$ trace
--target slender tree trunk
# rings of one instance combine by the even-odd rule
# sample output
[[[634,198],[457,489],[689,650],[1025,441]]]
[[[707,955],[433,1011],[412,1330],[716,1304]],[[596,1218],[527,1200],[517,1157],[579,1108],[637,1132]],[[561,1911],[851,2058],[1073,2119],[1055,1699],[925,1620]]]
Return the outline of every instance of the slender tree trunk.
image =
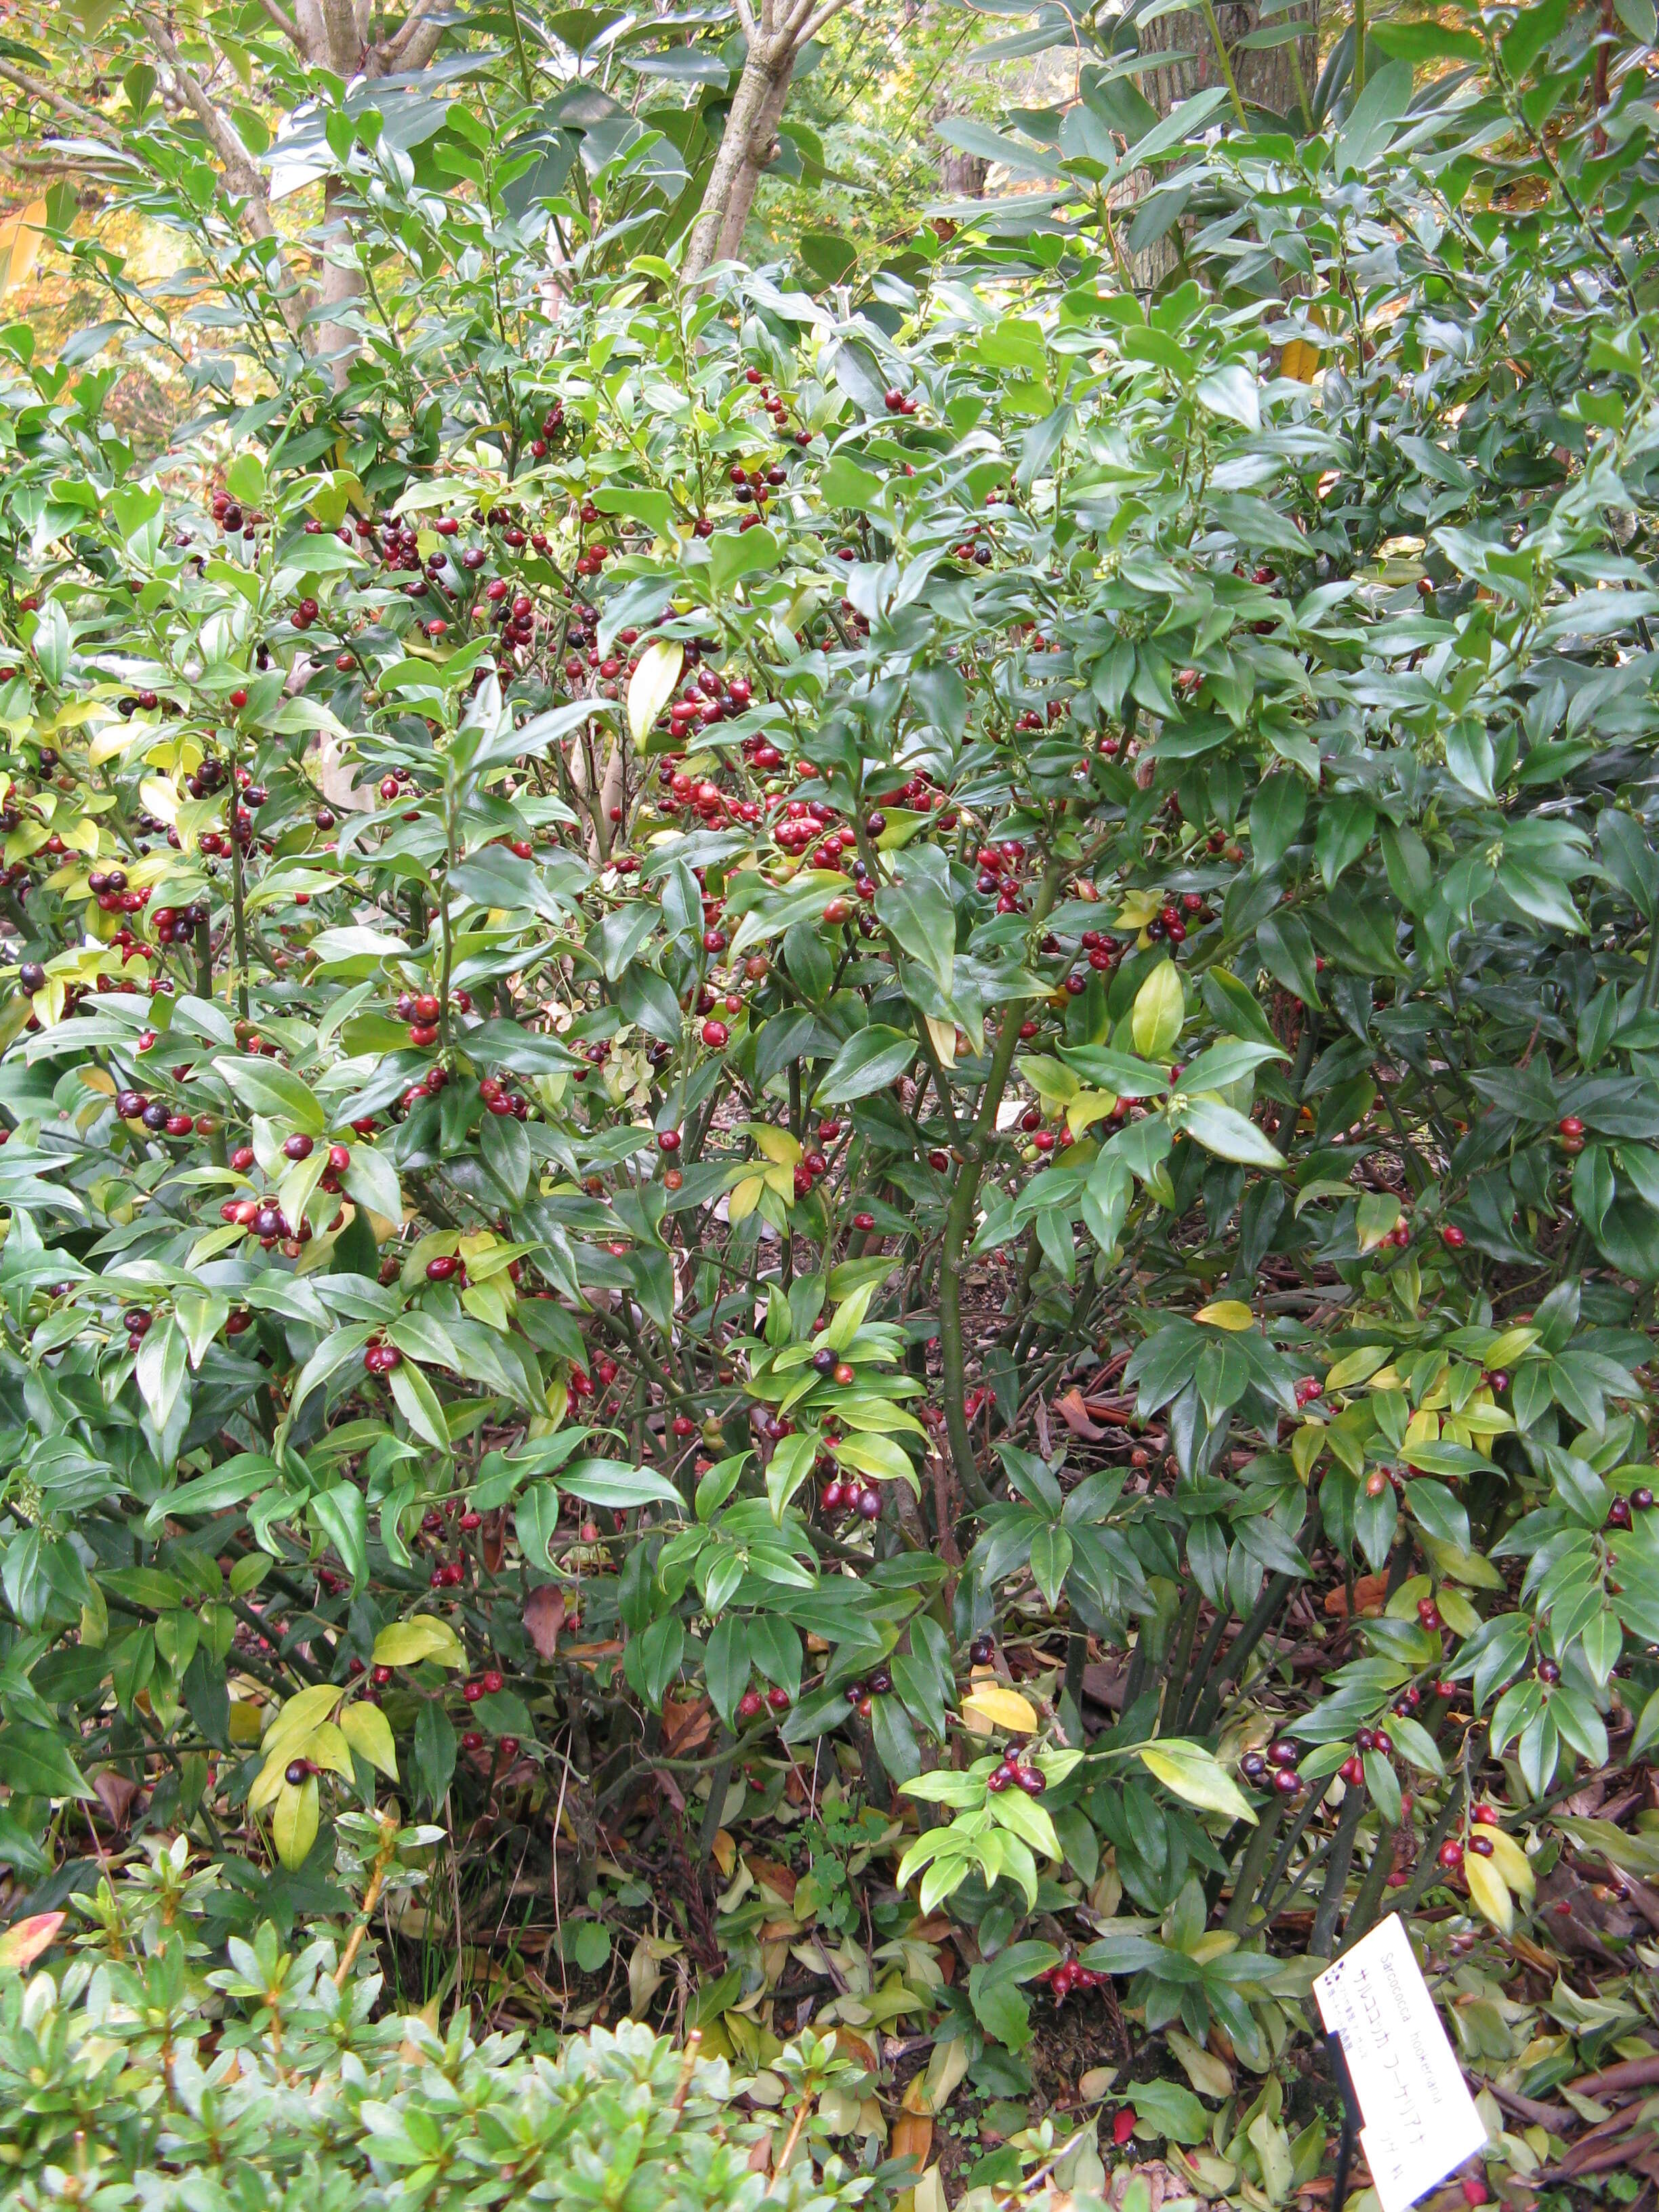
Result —
[[[700,276],[715,260],[732,257],[739,247],[761,173],[769,161],[787,100],[798,50],[787,33],[757,30],[752,38],[697,218],[688,242],[684,270],[688,280]]]
[[[356,262],[352,228],[344,210],[345,189],[340,181],[331,178],[325,185],[322,246],[323,264],[318,294],[316,348],[319,356],[329,362],[336,392],[344,388],[361,342],[356,328],[340,319],[340,313],[363,295],[363,278]]]
[[[747,40],[747,53],[701,208],[687,241],[683,272],[689,282],[702,276],[715,260],[737,257],[761,175],[772,158],[796,63],[804,48],[847,3],[847,0],[763,0],[757,18],[747,0],[737,0]]]

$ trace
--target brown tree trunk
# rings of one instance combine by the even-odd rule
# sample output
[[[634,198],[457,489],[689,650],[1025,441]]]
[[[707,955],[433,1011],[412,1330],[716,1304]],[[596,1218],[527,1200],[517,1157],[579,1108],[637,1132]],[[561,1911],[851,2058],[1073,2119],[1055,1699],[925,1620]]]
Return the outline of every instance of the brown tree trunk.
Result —
[[[687,242],[683,273],[688,281],[701,276],[715,260],[737,257],[761,175],[772,158],[796,63],[803,48],[846,3],[846,0],[763,0],[757,20],[745,0],[738,3],[748,43],[746,57],[700,210]]]
[[[1258,0],[1219,0],[1214,13],[1227,53],[1224,70],[1206,15],[1200,8],[1164,15],[1139,28],[1142,53],[1188,57],[1146,71],[1138,80],[1144,94],[1161,116],[1198,91],[1225,82],[1230,70],[1238,95],[1247,107],[1261,107],[1306,122],[1300,112],[1302,90],[1311,91],[1317,66],[1317,0],[1304,0],[1296,14],[1306,23],[1305,34],[1296,41],[1261,49],[1243,49],[1238,42],[1261,27]],[[1168,234],[1135,258],[1132,274],[1138,289],[1153,289],[1176,265],[1178,250]],[[1152,180],[1144,174],[1137,179],[1133,198],[1144,197]]]
[[[1206,15],[1200,9],[1166,14],[1139,29],[1142,52],[1185,53],[1192,58],[1152,70],[1138,80],[1146,96],[1163,115],[1179,100],[1225,80]],[[1288,115],[1299,106],[1296,64],[1291,42],[1263,49],[1243,49],[1238,42],[1261,27],[1257,0],[1219,0],[1215,11],[1234,82],[1244,103]],[[1304,0],[1297,12],[1305,22],[1305,33],[1294,47],[1304,82],[1310,91],[1317,65],[1317,0]]]
[[[959,198],[984,198],[990,163],[983,157],[946,146],[942,152],[939,165],[940,191]],[[935,111],[934,122],[943,121],[951,111],[943,104]]]

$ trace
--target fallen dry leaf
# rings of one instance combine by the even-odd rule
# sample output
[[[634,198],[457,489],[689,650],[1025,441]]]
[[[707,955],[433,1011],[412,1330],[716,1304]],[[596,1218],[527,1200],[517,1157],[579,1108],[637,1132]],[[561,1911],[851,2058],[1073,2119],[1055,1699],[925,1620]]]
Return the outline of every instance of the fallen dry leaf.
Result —
[[[523,1625],[541,1659],[550,1662],[556,1655],[558,1637],[566,1621],[566,1602],[563,1590],[550,1583],[533,1589],[526,1598],[522,1610]]]
[[[905,2111],[893,2126],[889,2153],[896,2160],[909,2158],[918,2174],[926,2164],[932,2145],[933,2132],[933,2120],[926,2115]]]
[[[1087,1441],[1098,1441],[1106,1432],[1091,1420],[1080,1389],[1074,1385],[1055,1399],[1054,1409],[1060,1417],[1073,1435]]]
[[[1381,1617],[1386,1601],[1388,1586],[1386,1575],[1369,1575],[1358,1578],[1354,1584],[1355,1609],[1358,1618]],[[1348,1611],[1348,1597],[1346,1587],[1340,1585],[1326,1595],[1323,1611],[1333,1618],[1346,1618]]]
[[[714,1723],[712,1708],[707,1698],[699,1697],[682,1701],[668,1698],[664,1703],[665,1753],[668,1757],[683,1758],[696,1751],[711,1735]]]
[[[774,1861],[750,1853],[748,1863],[757,1883],[787,1902],[793,1902],[799,1879],[794,1872]]]
[[[133,1801],[138,1793],[139,1784],[106,1767],[92,1778],[92,1787],[114,1826],[119,1828],[125,1827]]]
[[[499,1508],[484,1516],[480,1534],[482,1559],[487,1572],[493,1577],[499,1572],[505,1549],[507,1515],[505,1508]]]

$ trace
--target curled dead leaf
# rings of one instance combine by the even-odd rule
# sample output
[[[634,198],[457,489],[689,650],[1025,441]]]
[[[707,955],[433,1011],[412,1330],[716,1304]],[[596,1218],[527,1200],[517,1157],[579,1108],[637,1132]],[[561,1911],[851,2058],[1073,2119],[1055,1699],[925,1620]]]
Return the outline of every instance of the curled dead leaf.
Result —
[[[523,1625],[541,1659],[550,1662],[556,1655],[558,1637],[566,1620],[566,1603],[563,1590],[550,1583],[534,1588],[525,1599],[522,1612]]]

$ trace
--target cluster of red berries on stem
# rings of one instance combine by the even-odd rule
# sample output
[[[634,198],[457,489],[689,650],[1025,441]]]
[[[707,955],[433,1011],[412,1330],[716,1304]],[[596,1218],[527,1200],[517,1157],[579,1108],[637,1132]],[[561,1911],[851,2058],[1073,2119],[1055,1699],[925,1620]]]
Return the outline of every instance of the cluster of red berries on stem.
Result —
[[[1105,1972],[1086,1968],[1074,1959],[1062,1961],[1037,1978],[1049,1990],[1057,2003],[1063,2003],[1073,1990],[1094,1989],[1104,1985],[1110,1978]]]
[[[764,1692],[751,1688],[744,1692],[738,1700],[736,1711],[740,1720],[749,1721],[757,1717],[769,1709],[780,1714],[790,1709],[792,1701],[787,1690],[775,1686]]]
[[[1258,1752],[1247,1752],[1239,1762],[1242,1773],[1253,1783],[1271,1788],[1282,1796],[1295,1796],[1305,1785],[1297,1770],[1301,1748],[1290,1739],[1279,1738],[1270,1744],[1265,1755]]]
[[[1042,1796],[1047,1788],[1047,1778],[1038,1768],[1028,1763],[1017,1750],[1010,1750],[1004,1753],[1000,1763],[987,1778],[987,1789],[996,1795],[1013,1786],[1030,1796]]]

